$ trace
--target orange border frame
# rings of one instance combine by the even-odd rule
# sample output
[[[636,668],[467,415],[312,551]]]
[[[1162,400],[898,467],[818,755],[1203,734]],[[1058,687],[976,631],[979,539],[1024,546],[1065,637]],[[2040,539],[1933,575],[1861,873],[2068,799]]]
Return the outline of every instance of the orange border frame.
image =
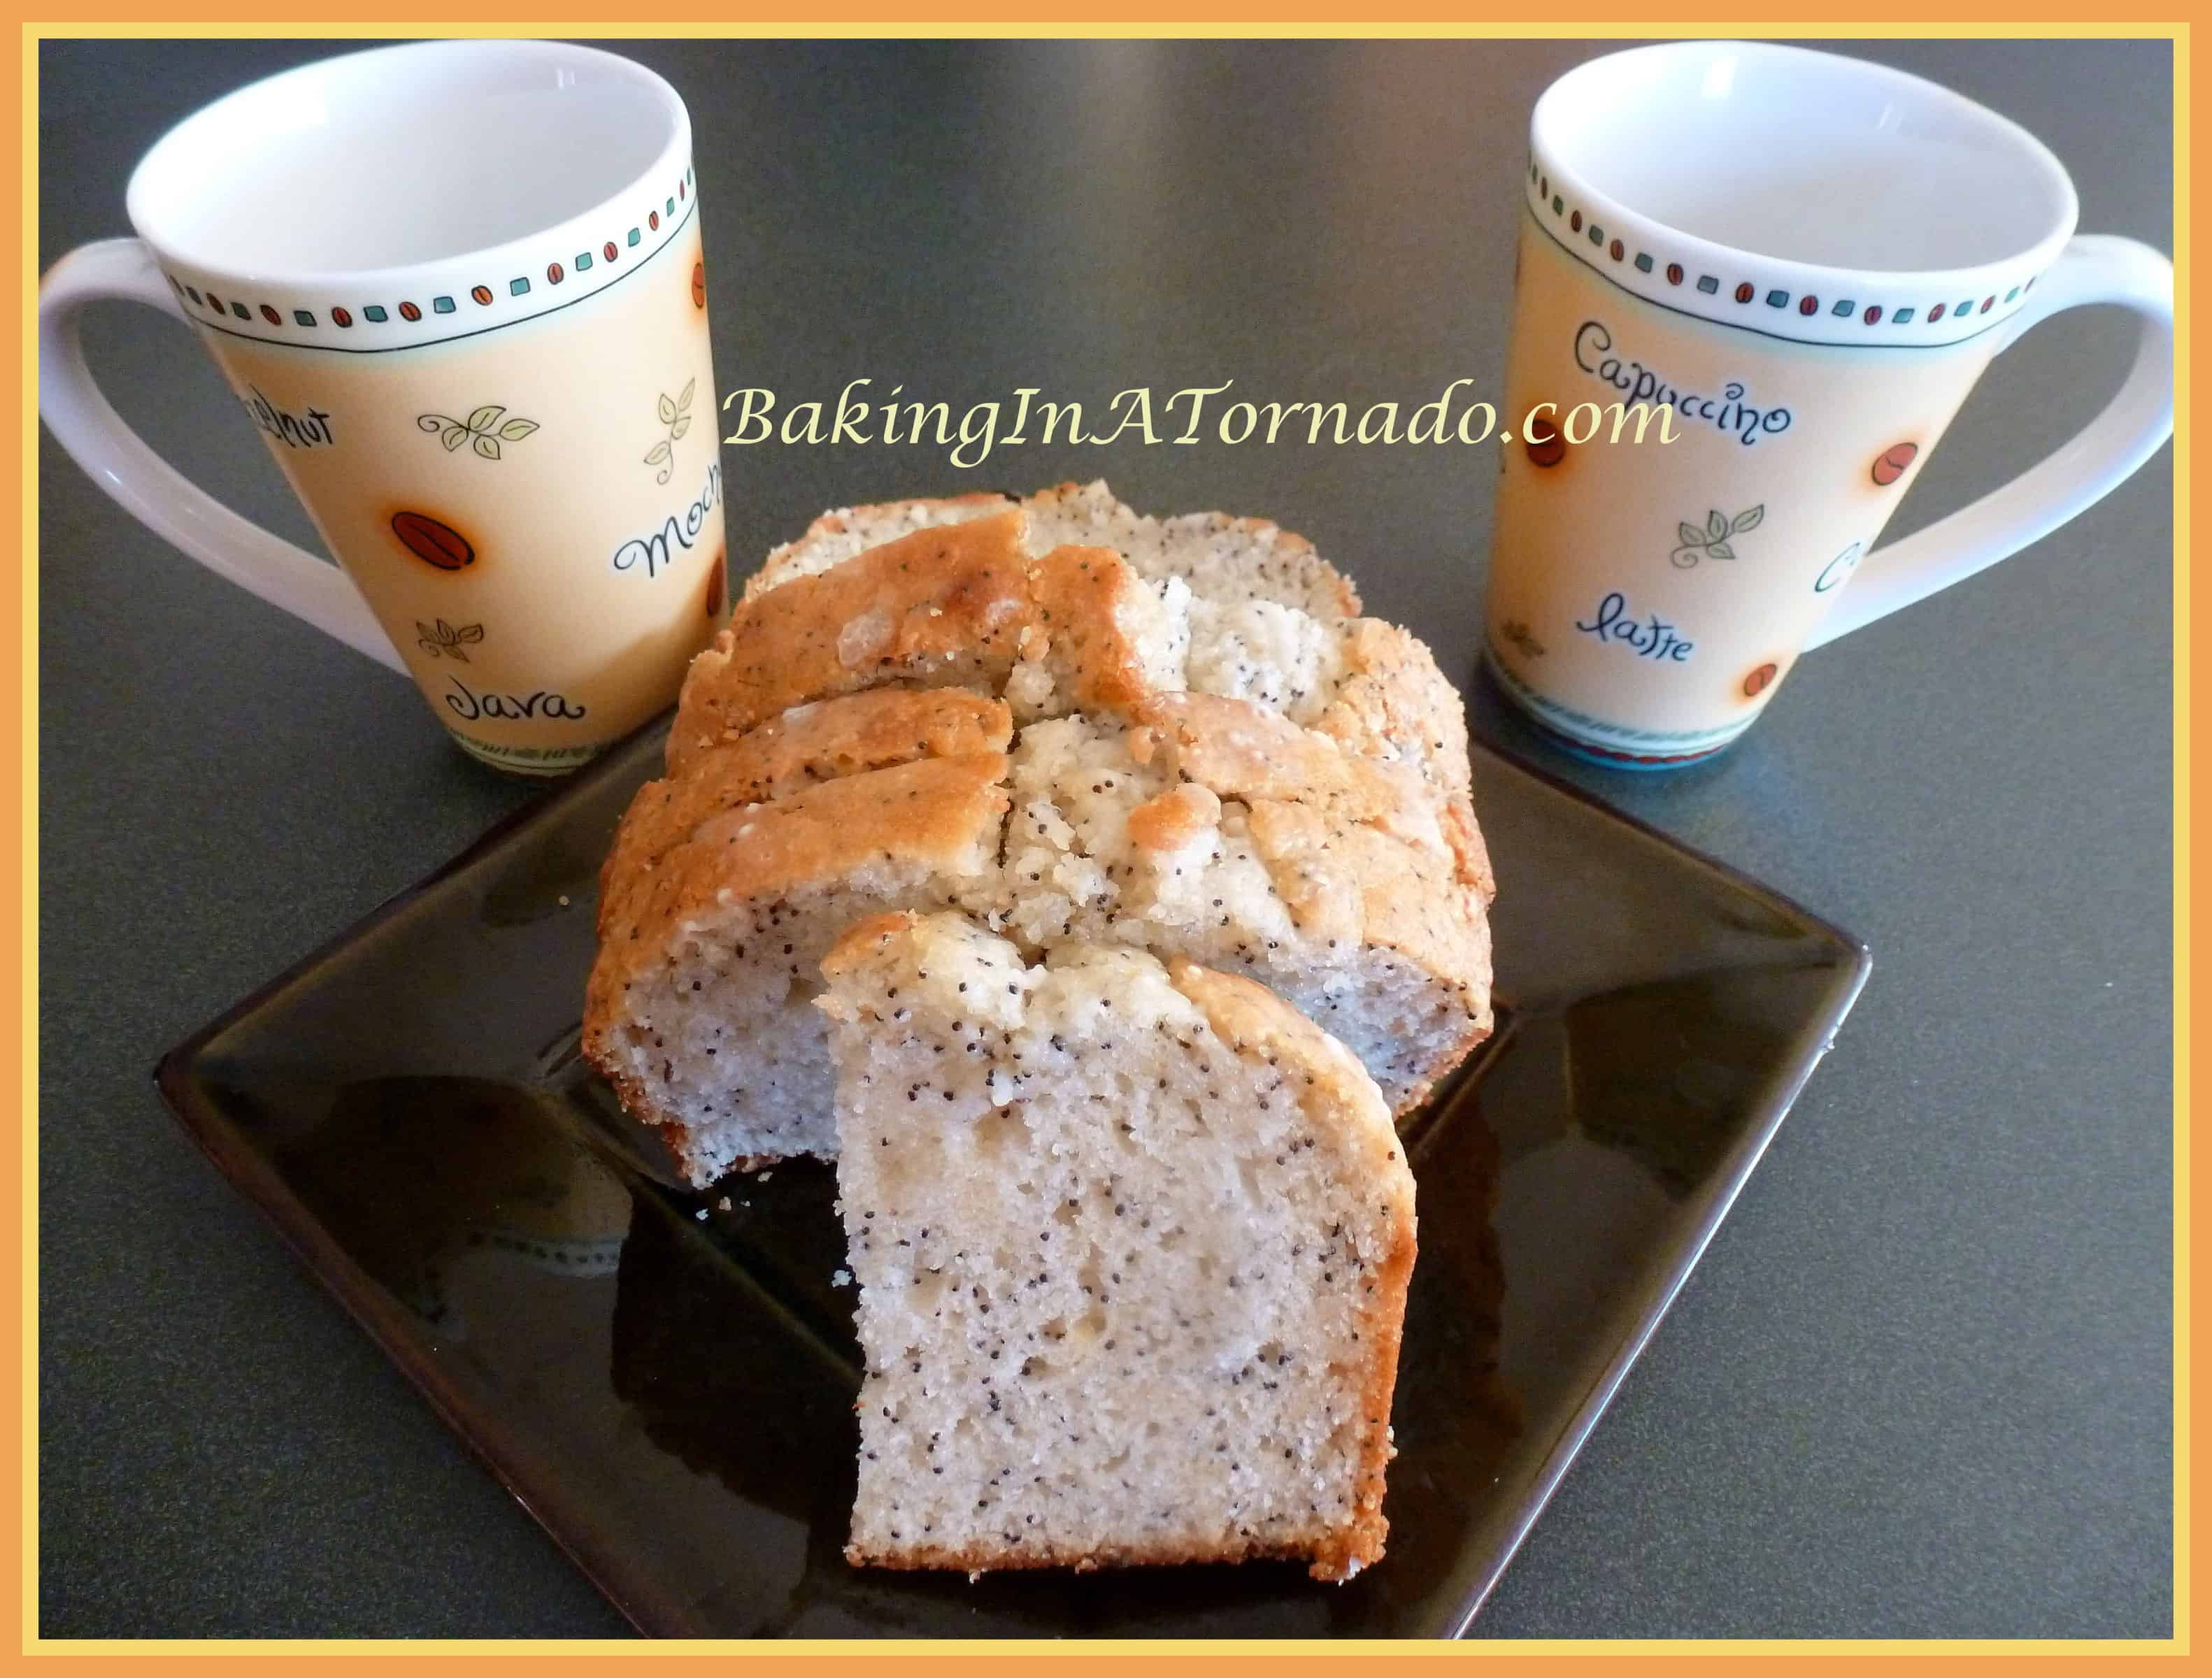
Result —
[[[99,20],[13,19],[19,23],[17,170],[6,185],[18,217],[21,323],[9,354],[18,391],[16,495],[21,538],[18,592],[0,611],[13,615],[19,652],[19,727],[0,736],[0,782],[14,790],[14,822],[0,822],[18,891],[0,914],[5,936],[20,953],[12,978],[19,1149],[0,1167],[0,1202],[20,1205],[20,1287],[0,1291],[0,1342],[14,1347],[20,1376],[4,1401],[21,1448],[6,1473],[22,1514],[12,1531],[0,1524],[0,1560],[17,1571],[15,1645],[21,1656],[382,1655],[410,1662],[442,1654],[624,1655],[634,1660],[744,1651],[748,1661],[929,1657],[1127,1657],[1132,1645],[895,1641],[866,1646],[822,1641],[771,1654],[752,1645],[465,1642],[407,1645],[295,1640],[251,1645],[176,1641],[58,1643],[37,1636],[37,43],[46,37],[278,35],[333,39],[405,35],[570,34],[610,38],[746,36],[1609,37],[1787,33],[1792,37],[2166,38],[2173,42],[2177,361],[2174,587],[2174,1607],[2172,1637],[2140,1641],[1835,1641],[1359,1645],[1184,1643],[1145,1646],[1146,1657],[1542,1660],[1542,1671],[1559,1671],[1555,1657],[1762,1655],[1770,1658],[2042,1655],[2078,1661],[2119,1655],[2191,1653],[2194,1166],[2190,1124],[2192,1038],[2202,1021],[2191,982],[2206,930],[2197,924],[2192,887],[2197,825],[2191,761],[2197,721],[2189,635],[2193,594],[2188,572],[2192,479],[2191,366],[2197,284],[2191,258],[2193,147],[2190,25],[2186,19],[2097,21],[2040,0],[2001,10],[1995,3],[1954,3],[1938,19],[1874,13],[1832,21],[1720,14],[1662,21],[1626,0],[1595,0],[1574,18],[1483,18],[1467,5],[1396,0],[1385,17],[1355,18],[1316,0],[1218,0],[1201,16],[1138,9],[1040,18],[1032,0],[964,0],[957,13],[936,18],[884,1],[848,0],[834,12],[810,14],[789,1],[753,13],[711,15],[699,0],[680,1],[652,21],[610,22],[586,7],[477,3],[467,21],[352,19],[326,12],[304,21],[296,4],[236,0],[221,19],[181,19],[160,0],[112,0]]]

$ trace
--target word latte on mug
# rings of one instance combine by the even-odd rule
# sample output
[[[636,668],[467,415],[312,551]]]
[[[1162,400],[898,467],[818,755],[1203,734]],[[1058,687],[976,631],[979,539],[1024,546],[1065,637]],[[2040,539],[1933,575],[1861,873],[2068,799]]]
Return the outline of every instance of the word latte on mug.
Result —
[[[1590,621],[1577,620],[1575,628],[1600,640],[1622,645],[1641,657],[1678,663],[1687,662],[1694,649],[1694,643],[1680,636],[1676,627],[1654,613],[1645,617],[1631,611],[1625,596],[1617,591],[1604,595]]]

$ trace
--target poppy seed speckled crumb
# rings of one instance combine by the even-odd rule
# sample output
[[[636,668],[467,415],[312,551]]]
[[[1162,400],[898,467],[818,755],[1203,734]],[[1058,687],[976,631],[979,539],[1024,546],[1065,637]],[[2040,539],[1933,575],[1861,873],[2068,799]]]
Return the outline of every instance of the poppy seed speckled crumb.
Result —
[[[1489,1031],[1489,867],[1471,807],[1461,702],[1417,639],[1356,613],[1352,590],[1304,541],[1261,519],[1140,517],[1094,483],[1012,501],[994,495],[846,510],[772,556],[722,636],[693,663],[668,744],[669,775],[637,793],[603,873],[599,949],[586,1002],[584,1049],[635,1118],[662,1128],[695,1184],[794,1154],[835,1154],[829,1056],[813,999],[822,954],[854,920],[884,911],[959,908],[1015,940],[1030,958],[1081,942],[1123,946],[1249,975],[1326,1025],[1363,1059],[1394,1112],[1407,1112]]]
[[[860,1478],[848,1558],[859,1564],[968,1570],[1293,1557],[1322,1579],[1344,1579],[1380,1559],[1386,1527],[1381,1511],[1400,1328],[1414,1251],[1413,1184],[1378,1090],[1355,1058],[1293,1009],[1248,980],[1123,949],[1065,949],[1031,966],[1015,946],[956,914],[882,916],[855,927],[824,960],[842,1136],[838,1185],[860,1298]],[[933,1051],[980,1023],[991,1035],[984,1057],[949,1069]],[[898,1094],[919,1078],[948,1082],[952,1102],[910,1110]],[[908,1017],[891,1022],[893,987]]]

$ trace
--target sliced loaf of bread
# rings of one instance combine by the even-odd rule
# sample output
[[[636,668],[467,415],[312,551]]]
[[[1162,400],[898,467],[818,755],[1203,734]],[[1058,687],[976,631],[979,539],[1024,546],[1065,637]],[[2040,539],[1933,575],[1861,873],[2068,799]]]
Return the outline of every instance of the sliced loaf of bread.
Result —
[[[1159,518],[1134,512],[1099,482],[1062,485],[1020,500],[990,494],[847,508],[823,514],[800,539],[774,550],[745,589],[748,603],[792,581],[836,569],[873,548],[927,531],[977,524],[990,530],[1007,566],[1015,550],[1039,558],[1064,545],[1116,553],[1130,570],[1115,575],[1111,603],[1125,655],[1156,688],[1250,699],[1368,755],[1413,763],[1437,797],[1448,837],[1462,855],[1467,876],[1488,895],[1492,887],[1468,797],[1467,735],[1460,699],[1419,638],[1395,626],[1360,615],[1357,591],[1307,540],[1267,520],[1211,513]],[[1132,582],[1148,584],[1161,609],[1154,615],[1133,598]],[[1071,706],[1031,703],[1021,717],[1060,715]],[[671,754],[690,732],[680,722]]]
[[[1089,712],[1029,724],[1014,738],[1005,705],[961,688],[892,688],[817,701],[696,756],[684,772],[643,788],[623,821],[603,877],[599,954],[587,991],[584,1046],[635,1117],[664,1129],[692,1181],[707,1183],[741,1161],[835,1152],[822,1022],[811,1008],[821,955],[854,920],[884,910],[962,907],[1033,954],[1073,945],[1121,946],[1188,959],[1249,976],[1278,991],[1344,1041],[1365,1063],[1394,1111],[1407,1112],[1489,1031],[1489,936],[1484,896],[1468,884],[1418,775],[1403,764],[1364,758],[1252,702],[1182,694],[1144,700],[1130,721]]]
[[[856,1563],[969,1570],[1291,1557],[1309,1561],[1316,1578],[1342,1580],[1380,1558],[1387,1525],[1381,1511],[1403,1307],[1415,1250],[1414,1185],[1382,1098],[1355,1058],[1285,1002],[1247,979],[1127,950],[1065,946],[1041,966],[958,915],[902,915],[864,921],[823,961],[837,1073],[838,1175],[864,1355],[859,1486],[848,1557]]]
[[[1488,864],[1468,798],[1465,727],[1457,697],[1417,639],[1386,624],[1268,603],[1327,639],[1330,675],[1295,703],[1188,688],[1192,597],[1182,573],[1149,582],[1121,551],[1058,538],[1112,534],[1157,569],[1170,549],[1205,587],[1230,589],[1240,563],[1266,588],[1302,590],[1309,605],[1356,604],[1307,544],[1255,520],[1141,520],[1094,486],[1011,504],[988,496],[826,515],[776,587],[755,591],[689,675],[668,746],[669,775],[636,795],[603,875],[599,953],[587,996],[584,1046],[637,1118],[665,1128],[691,1179],[703,1184],[739,1162],[835,1150],[815,963],[852,921],[882,910],[963,907],[1036,954],[1070,942],[1120,943],[1248,973],[1287,997],[1352,1045],[1399,1112],[1412,1106],[1489,1030]]]

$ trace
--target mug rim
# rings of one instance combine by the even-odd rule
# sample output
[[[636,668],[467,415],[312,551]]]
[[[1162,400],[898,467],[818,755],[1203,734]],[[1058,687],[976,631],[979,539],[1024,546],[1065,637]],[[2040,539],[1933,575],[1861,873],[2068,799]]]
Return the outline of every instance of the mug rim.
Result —
[[[250,82],[198,108],[166,130],[135,165],[125,192],[127,218],[153,253],[188,318],[201,326],[260,342],[350,350],[401,348],[474,335],[554,312],[618,282],[668,245],[696,214],[689,111],[674,87],[648,67],[616,53],[563,41],[457,38],[404,43],[321,58]],[[321,268],[223,261],[177,237],[154,202],[153,179],[210,115],[265,94],[273,86],[404,57],[457,58],[489,52],[588,64],[646,91],[667,119],[668,134],[652,162],[614,191],[525,233],[441,257],[387,265]]]
[[[1650,44],[1588,59],[1553,81],[1530,112],[1530,154],[1523,192],[1532,217],[1567,253],[1632,293],[1674,311],[1796,342],[1858,346],[1952,344],[1995,328],[2027,305],[2032,288],[2070,240],[2078,221],[2079,197],[2062,162],[2043,142],[2017,123],[1941,83],[1869,60],[1771,42],[1702,38]],[[1695,58],[1717,48],[1771,61],[1819,60],[1870,81],[1888,82],[1968,112],[2006,137],[2053,185],[2057,211],[2050,227],[2016,251],[1986,262],[1946,268],[1899,269],[1820,263],[1771,255],[1686,230],[1642,211],[1594,185],[1582,169],[1565,161],[1559,132],[1579,80],[1606,66],[1636,58]],[[1589,253],[1580,248],[1587,227]]]

